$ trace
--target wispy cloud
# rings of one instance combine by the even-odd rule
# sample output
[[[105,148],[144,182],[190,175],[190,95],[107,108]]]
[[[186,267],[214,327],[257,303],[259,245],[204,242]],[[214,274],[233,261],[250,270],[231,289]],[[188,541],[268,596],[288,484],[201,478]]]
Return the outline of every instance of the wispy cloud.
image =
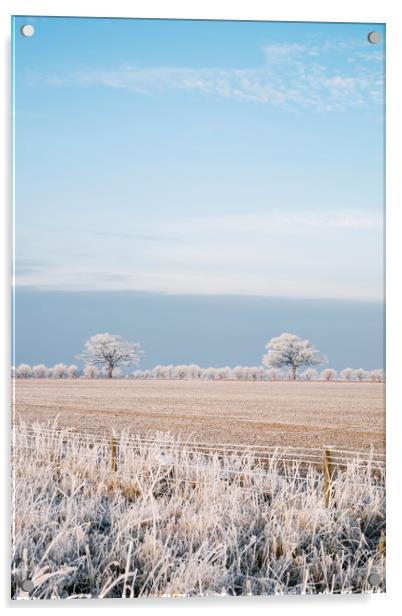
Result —
[[[114,239],[121,239],[133,241],[154,242],[163,241],[167,239],[162,236],[145,234],[131,233],[126,233],[103,231],[93,231],[90,233],[94,236],[107,238]]]
[[[160,232],[182,232],[199,234],[212,231],[216,233],[239,233],[254,232],[260,235],[277,237],[282,236],[290,237],[296,235],[307,237],[326,234],[333,231],[346,230],[381,230],[382,222],[382,212],[359,209],[349,209],[293,210],[274,209],[259,213],[242,213],[189,217],[178,220],[169,220],[165,222],[155,222],[156,226],[160,225]]]
[[[382,301],[382,288],[380,283],[376,286],[362,279],[359,284],[350,279],[341,281],[328,274],[320,279],[313,279],[304,273],[270,278],[269,271],[265,273],[258,271],[245,275],[241,273],[230,273],[206,269],[193,270],[173,267],[154,272],[131,269],[112,268],[106,273],[102,267],[86,269],[76,267],[67,269],[59,269],[42,276],[33,277],[28,280],[20,279],[16,285],[40,289],[83,291],[93,290],[116,291],[124,291],[128,290],[178,294],[265,296],[314,299],[335,299],[373,301]]]
[[[172,293],[229,294],[300,297],[380,299],[382,292],[382,274],[381,215],[367,210],[346,210],[296,211],[279,209],[259,214],[236,213],[215,215],[161,218],[154,221],[136,221],[137,235],[125,234],[124,250],[120,251],[120,234],[111,229],[107,254],[99,253],[96,259],[70,259],[68,267],[51,265],[19,272],[16,284],[57,289],[139,290]],[[161,241],[143,242],[136,238],[151,236],[151,230]],[[358,258],[351,259],[358,247]],[[63,248],[65,253],[72,248],[68,245]],[[99,241],[105,236],[100,232]]]
[[[50,263],[46,260],[41,261],[30,259],[20,258],[18,257],[14,265],[14,272],[17,277],[22,277],[35,275],[39,273],[48,272],[50,268]]]
[[[220,68],[216,67],[188,68],[165,66],[146,68],[130,64],[107,69],[88,68],[75,71],[69,75],[30,75],[31,83],[46,81],[48,85],[58,86],[67,85],[100,85],[111,88],[122,89],[143,95],[150,95],[160,92],[186,92],[219,97],[241,102],[247,101],[292,109],[312,109],[320,111],[340,111],[351,108],[361,108],[382,103],[382,70],[380,65],[373,64],[372,59],[381,59],[381,51],[376,51],[371,54],[360,44],[346,41],[298,44],[294,43],[267,43],[262,48],[262,61],[260,66],[247,68]]]

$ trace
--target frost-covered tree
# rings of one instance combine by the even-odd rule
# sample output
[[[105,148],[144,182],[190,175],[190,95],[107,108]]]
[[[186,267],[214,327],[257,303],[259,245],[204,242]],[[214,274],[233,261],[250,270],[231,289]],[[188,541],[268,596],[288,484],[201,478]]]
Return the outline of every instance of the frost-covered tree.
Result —
[[[55,374],[58,378],[62,378],[64,377],[66,373],[67,367],[64,363],[59,363],[54,366],[54,370]]]
[[[353,380],[354,376],[354,370],[351,368],[346,368],[342,370],[339,375],[341,380],[349,381]]]
[[[371,371],[368,374],[368,380],[372,382],[384,382],[385,378],[383,369],[376,369]]]
[[[22,363],[17,367],[16,372],[17,379],[18,378],[28,378],[32,376],[32,369],[30,365],[23,363]]]
[[[137,370],[132,373],[132,378],[137,379],[143,380],[147,380],[152,378],[152,372],[149,370],[143,370],[145,371],[139,370]]]
[[[11,378],[15,378],[16,372],[15,366],[11,366]]]
[[[231,377],[232,372],[231,371],[230,367],[226,366],[225,367],[219,368],[216,369],[216,376],[217,380],[229,380]]]
[[[202,369],[196,364],[190,364],[188,367],[188,378],[195,379],[199,379],[201,375]]]
[[[119,368],[114,368],[112,371],[112,378],[122,378],[123,374],[123,371]],[[106,366],[103,366],[99,371],[99,377],[102,378],[109,378],[109,375],[108,370]]]
[[[367,380],[367,371],[361,368],[354,371],[354,379],[360,382]]]
[[[279,370],[275,368],[271,368],[266,371],[267,378],[271,381],[276,381],[280,379],[281,377],[280,371]]]
[[[56,374],[55,370],[53,367],[48,369],[47,377],[50,378],[58,378]]]
[[[67,373],[70,378],[78,378],[79,374],[79,367],[74,364],[72,364],[68,366],[66,370]]]
[[[306,381],[313,381],[318,380],[318,372],[316,369],[312,368],[308,368],[301,374],[301,378]]]
[[[41,378],[39,379],[46,378],[48,375],[48,371],[47,367],[43,364],[39,364],[32,367],[32,374],[34,378]]]
[[[163,379],[174,379],[175,377],[175,367],[172,365],[157,365],[152,371],[152,378]]]
[[[331,368],[328,368],[323,370],[320,374],[320,380],[331,381],[332,381],[336,380],[337,374],[336,370],[335,370]]]
[[[215,368],[213,367],[208,367],[208,368],[204,370],[204,378],[207,380],[216,380],[217,378],[217,372]]]
[[[187,378],[188,372],[188,366],[186,365],[176,365],[174,371],[176,379],[182,380]]]
[[[165,378],[169,379],[173,379],[174,377],[174,366],[172,365],[167,365],[169,366],[165,366]]]
[[[96,366],[94,365],[87,365],[86,367],[85,365],[83,372],[84,372],[84,376],[87,378],[93,379],[98,377],[99,373],[99,372]]]
[[[233,374],[236,379],[241,380],[245,378],[246,378],[245,369],[243,366],[235,366],[233,370]]]
[[[250,366],[246,368],[246,376],[247,380],[249,380],[256,381],[258,377],[259,372],[259,368],[254,366]]]
[[[78,359],[82,360],[87,364],[105,368],[106,372],[108,378],[112,378],[114,369],[122,366],[127,366],[138,365],[140,357],[141,351],[139,343],[131,343],[123,340],[121,336],[115,335],[108,333],[100,333],[89,338],[84,345],[84,351],[77,356]]]
[[[296,380],[297,369],[301,366],[307,366],[318,365],[326,362],[328,360],[323,356],[319,356],[317,351],[309,340],[304,340],[294,334],[284,333],[279,336],[272,338],[266,345],[267,352],[263,357],[263,364],[268,367],[281,368],[290,368],[291,376],[291,380]]]
[[[161,365],[156,365],[152,370],[152,378],[158,379],[162,379],[166,378],[166,373],[165,366]]]

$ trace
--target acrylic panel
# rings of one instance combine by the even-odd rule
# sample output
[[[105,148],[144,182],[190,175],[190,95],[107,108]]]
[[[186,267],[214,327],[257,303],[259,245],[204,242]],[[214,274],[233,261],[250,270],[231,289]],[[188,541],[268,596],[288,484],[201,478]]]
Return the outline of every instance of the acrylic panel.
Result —
[[[11,590],[13,599],[122,598],[385,592],[385,414],[383,218],[384,214],[385,24],[30,17],[13,17],[13,167],[14,185],[12,481],[13,485]]]

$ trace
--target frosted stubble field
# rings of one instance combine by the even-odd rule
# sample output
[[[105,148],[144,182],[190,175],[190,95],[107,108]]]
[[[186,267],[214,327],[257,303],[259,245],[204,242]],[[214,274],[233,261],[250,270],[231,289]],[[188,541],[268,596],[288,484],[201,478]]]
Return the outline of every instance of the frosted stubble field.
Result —
[[[69,379],[22,379],[15,381],[15,418],[27,421],[52,421],[58,414],[58,424],[84,432],[89,431],[110,434],[112,430],[128,430],[141,434],[157,430],[168,431],[201,441],[237,443],[245,445],[266,445],[320,447],[330,445],[353,450],[368,449],[371,445],[382,451],[385,444],[385,385],[381,383],[310,382],[270,382],[152,381]]]

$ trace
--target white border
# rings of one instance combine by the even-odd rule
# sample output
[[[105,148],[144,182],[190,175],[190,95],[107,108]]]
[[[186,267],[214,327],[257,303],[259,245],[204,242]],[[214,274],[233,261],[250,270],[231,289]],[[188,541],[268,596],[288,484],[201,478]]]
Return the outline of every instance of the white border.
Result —
[[[1,391],[3,403],[2,414],[3,456],[2,477],[8,490],[9,429],[9,375],[10,305],[9,301],[10,227],[10,107],[9,103],[10,19],[11,14],[34,15],[185,18],[202,19],[253,19],[283,21],[322,21],[387,23],[387,182],[387,414],[387,492],[388,508],[387,515],[388,539],[387,594],[368,597],[355,596],[325,597],[297,597],[247,598],[209,601],[202,599],[136,602],[97,601],[83,606],[81,602],[39,604],[9,602],[9,569],[7,549],[3,549],[0,578],[2,583],[1,599],[4,607],[15,610],[56,608],[73,609],[76,614],[95,607],[100,609],[133,608],[138,612],[148,612],[162,608],[168,612],[188,610],[199,614],[204,611],[235,612],[250,608],[261,613],[276,609],[285,614],[296,611],[302,615],[318,610],[329,615],[340,610],[350,613],[362,610],[366,616],[378,616],[378,609],[397,607],[400,580],[402,544],[400,528],[401,508],[401,486],[398,466],[401,462],[401,431],[399,418],[402,414],[401,359],[402,336],[401,265],[402,222],[400,210],[402,202],[399,178],[402,174],[400,111],[402,107],[402,90],[399,79],[402,57],[402,23],[398,0],[334,0],[330,3],[319,0],[283,0],[274,3],[267,0],[200,0],[196,2],[169,0],[123,1],[53,0],[3,0],[0,10],[1,39],[3,54],[1,66],[2,106],[0,133],[3,137],[0,152],[3,183],[3,205],[0,224],[1,283],[4,293],[0,304],[1,340],[7,340],[4,351],[0,356]],[[9,494],[2,501],[2,546],[9,544]]]

